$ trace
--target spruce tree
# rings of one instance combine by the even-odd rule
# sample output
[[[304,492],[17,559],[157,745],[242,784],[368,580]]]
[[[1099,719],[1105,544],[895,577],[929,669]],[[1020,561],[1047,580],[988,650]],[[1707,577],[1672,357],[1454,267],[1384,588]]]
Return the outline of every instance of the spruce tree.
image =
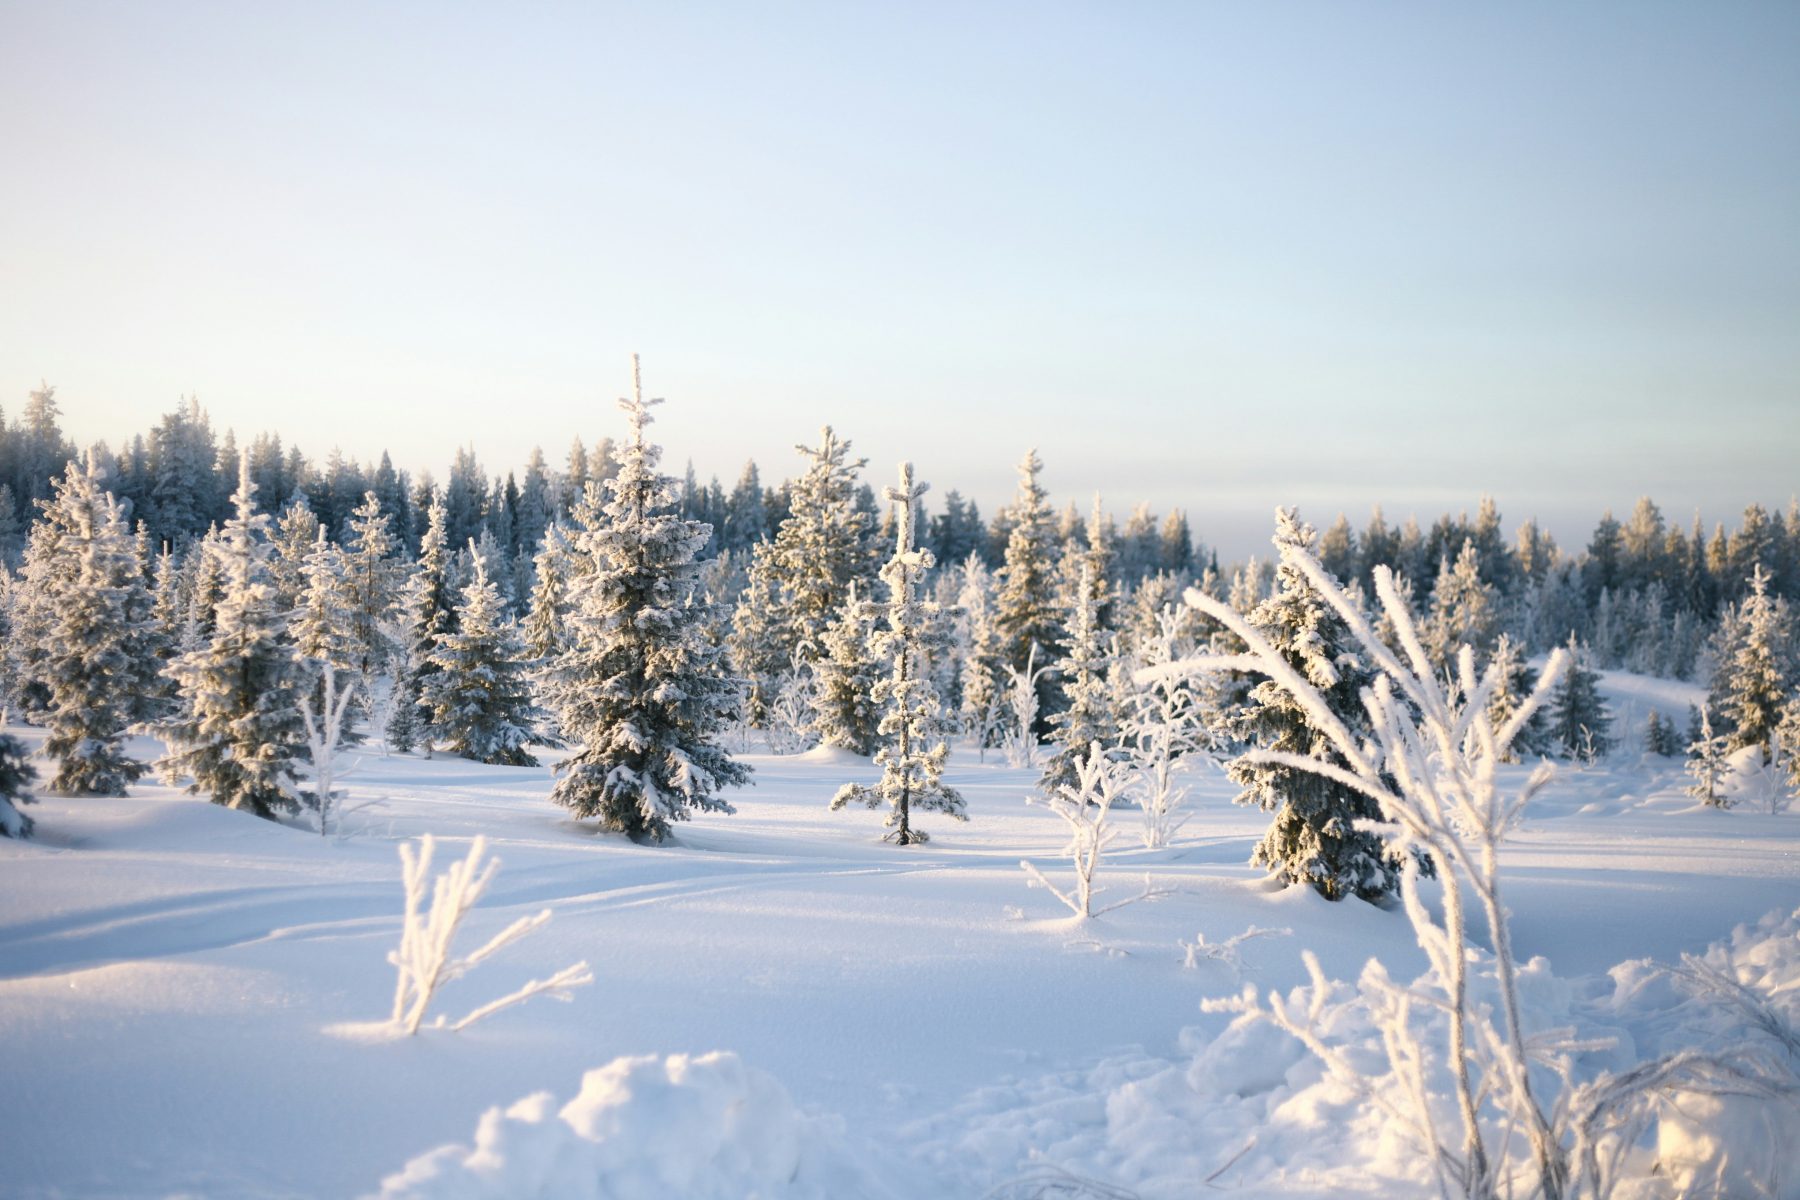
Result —
[[[1612,743],[1608,735],[1613,718],[1598,690],[1599,674],[1589,666],[1587,651],[1571,633],[1567,646],[1570,653],[1570,664],[1553,689],[1549,703],[1550,738],[1564,757],[1590,763],[1605,755]]]
[[[1687,749],[1688,753],[1687,771],[1695,781],[1687,790],[1689,795],[1701,800],[1707,807],[1726,808],[1730,806],[1729,798],[1719,791],[1719,785],[1728,769],[1728,736],[1715,733],[1711,722],[1710,705],[1697,710],[1699,725]]]
[[[534,744],[554,744],[538,729],[548,715],[534,704],[526,675],[527,650],[515,624],[505,616],[500,594],[478,555],[473,578],[464,589],[456,629],[441,636],[430,660],[436,669],[425,684],[423,696],[434,736],[446,742],[451,753],[482,763],[517,766],[537,766],[537,761],[525,747]]]
[[[550,662],[568,643],[567,619],[570,547],[561,525],[551,524],[544,529],[535,559],[534,584],[522,632],[528,655],[541,666]]]
[[[328,541],[322,528],[317,533],[313,549],[302,565],[302,589],[289,622],[289,635],[309,677],[308,688],[315,712],[322,712],[334,699],[324,694],[322,676],[324,666],[332,666],[338,690],[349,687],[360,693],[370,682],[361,672],[362,646],[356,635],[355,610],[343,551]],[[360,742],[361,735],[347,727],[340,736],[346,745]]]
[[[823,637],[823,654],[813,665],[813,725],[823,744],[866,756],[875,752],[882,712],[873,695],[883,673],[872,656],[878,614],[874,603],[858,596],[855,581],[837,619],[827,629]]]
[[[1379,808],[1363,792],[1305,770],[1240,758],[1230,765],[1227,775],[1243,789],[1235,802],[1257,805],[1276,815],[1251,859],[1289,885],[1307,884],[1332,901],[1354,895],[1373,902],[1398,887],[1398,865],[1385,854],[1380,835],[1355,827],[1358,820],[1379,820]],[[1361,691],[1375,682],[1376,670],[1362,660],[1349,628],[1298,567],[1284,561],[1276,572],[1276,592],[1256,607],[1249,620],[1289,664],[1318,689],[1333,712],[1355,736],[1370,733]],[[1244,707],[1235,715],[1232,732],[1251,747],[1321,759],[1340,767],[1344,765],[1308,712],[1281,686],[1266,678],[1251,689]],[[1312,552],[1316,533],[1290,509],[1277,509],[1276,544]]]
[[[1048,795],[1059,795],[1058,788],[1077,785],[1077,769],[1097,745],[1102,756],[1111,756],[1119,737],[1119,713],[1107,674],[1117,658],[1105,644],[1106,633],[1098,618],[1099,598],[1092,567],[1084,569],[1065,644],[1065,653],[1055,666],[1061,677],[1067,706],[1049,719],[1058,748],[1047,764],[1037,786]]]
[[[426,529],[421,538],[419,557],[403,589],[399,609],[404,624],[402,636],[409,665],[396,676],[386,737],[391,745],[403,752],[409,751],[428,726],[429,716],[423,707],[423,692],[427,679],[437,669],[431,660],[443,636],[455,629],[455,602],[447,545],[447,515],[443,502],[433,499],[428,506]],[[426,739],[428,756],[431,747]]]
[[[752,683],[754,708],[760,708],[774,680],[789,670],[795,660],[809,665],[822,654],[824,633],[841,608],[853,580],[867,580],[872,573],[866,541],[871,535],[869,514],[858,507],[856,473],[868,460],[849,458],[850,443],[825,426],[819,448],[795,447],[810,463],[806,473],[793,486],[789,513],[772,540],[753,546],[748,586],[738,605],[730,645],[733,663]]]
[[[269,818],[297,810],[293,762],[306,749],[298,702],[306,683],[305,674],[285,636],[286,619],[276,608],[269,570],[268,517],[256,511],[247,453],[240,460],[239,486],[233,497],[235,512],[212,547],[224,584],[208,643],[173,660],[168,670],[188,702],[188,712],[161,727],[169,753],[160,765],[171,783],[184,774],[193,777],[189,792],[208,793],[214,802]]]
[[[665,837],[672,822],[688,818],[693,810],[732,812],[719,790],[749,781],[750,769],[732,760],[716,742],[737,706],[737,687],[722,669],[720,650],[705,637],[704,604],[696,598],[697,553],[711,534],[705,525],[678,516],[675,480],[656,471],[662,449],[644,438],[652,401],[644,401],[634,355],[632,399],[620,401],[632,435],[613,451],[617,472],[605,483],[605,521],[580,531],[575,548],[592,566],[572,589],[570,623],[574,643],[555,665],[545,693],[563,731],[580,748],[560,766],[552,801],[637,839]]]
[[[1769,593],[1769,576],[1758,563],[1750,576],[1750,592],[1738,610],[1735,635],[1720,666],[1722,710],[1729,724],[1729,749],[1734,751],[1749,746],[1761,746],[1767,762],[1772,735],[1781,718],[1781,709],[1787,694],[1785,636],[1775,600]]]
[[[286,612],[294,609],[305,586],[304,566],[323,531],[320,523],[310,507],[304,492],[298,492],[283,511],[272,537],[274,549],[269,565],[278,608]]]
[[[19,810],[22,805],[35,802],[28,789],[29,783],[36,778],[36,769],[30,764],[27,747],[20,739],[0,732],[0,836],[15,838],[29,837],[34,829],[34,820]]]
[[[1659,710],[1653,708],[1650,712],[1645,731],[1645,752],[1662,757],[1677,757],[1683,750],[1682,740],[1672,721],[1664,718]]]
[[[1496,730],[1504,727],[1537,687],[1538,673],[1526,660],[1520,646],[1508,634],[1502,634],[1495,644],[1490,666],[1497,669],[1497,683],[1489,698],[1487,709],[1490,722]],[[1502,756],[1503,762],[1519,762],[1524,756],[1548,754],[1550,747],[1544,713],[1541,706],[1519,731]]]
[[[991,574],[978,553],[971,551],[961,567],[961,584],[956,598],[962,654],[961,663],[959,721],[964,734],[975,740],[979,751],[997,743],[1002,703],[1004,658],[1002,640],[994,618]]]
[[[37,544],[54,547],[55,559],[42,574],[48,626],[40,667],[48,686],[44,754],[57,765],[49,789],[60,794],[121,796],[148,768],[125,755],[126,730],[141,713],[142,699],[157,677],[151,596],[145,584],[134,538],[127,528],[118,500],[102,488],[105,472],[91,451],[81,466],[72,462],[44,508],[44,518],[59,534]]]
[[[911,463],[901,463],[898,487],[885,490],[897,513],[895,553],[880,573],[889,590],[888,627],[875,637],[875,652],[892,660],[892,674],[875,686],[874,702],[886,708],[878,731],[884,743],[874,760],[884,771],[876,785],[845,783],[830,803],[834,811],[856,801],[870,807],[889,806],[890,837],[901,846],[927,841],[927,834],[910,826],[913,809],[942,812],[958,820],[967,820],[963,798],[940,778],[949,750],[940,735],[943,719],[940,699],[931,680],[925,645],[936,614],[936,604],[917,598],[918,581],[936,564],[930,550],[914,548],[919,500],[929,485],[914,484]]]
[[[1499,624],[1498,602],[1493,587],[1482,579],[1482,564],[1474,540],[1465,538],[1454,564],[1444,563],[1441,567],[1432,597],[1431,613],[1423,633],[1427,651],[1440,671],[1451,668],[1462,645],[1470,645],[1479,657],[1485,657],[1492,647]]]
[[[1003,666],[1022,671],[1034,645],[1040,663],[1063,638],[1055,594],[1055,560],[1054,526],[1045,490],[1037,480],[1043,466],[1034,448],[1019,464],[1019,487],[1014,501],[1007,511],[1011,524],[1005,545],[1004,562],[999,570],[994,621],[1003,640]],[[1055,709],[1055,684],[1046,675],[1038,690],[1039,733],[1046,731],[1049,714]]]
[[[370,489],[348,519],[351,532],[343,552],[346,592],[350,607],[350,635],[358,653],[354,665],[363,680],[371,680],[386,668],[393,649],[385,623],[395,599],[396,556],[400,546],[390,527],[390,520],[376,492]]]

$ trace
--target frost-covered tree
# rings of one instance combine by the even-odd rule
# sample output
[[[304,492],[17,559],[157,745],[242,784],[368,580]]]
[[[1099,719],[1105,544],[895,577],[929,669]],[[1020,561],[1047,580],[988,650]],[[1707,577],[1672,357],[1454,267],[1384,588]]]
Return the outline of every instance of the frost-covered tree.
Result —
[[[882,712],[875,698],[876,688],[884,673],[872,651],[879,616],[875,603],[858,596],[854,580],[841,612],[823,635],[823,655],[813,662],[812,723],[821,743],[865,756],[874,753]]]
[[[1731,802],[1720,789],[1721,782],[1728,769],[1729,738],[1722,734],[1715,734],[1710,718],[1710,705],[1698,708],[1699,728],[1687,749],[1688,755],[1686,770],[1694,781],[1687,790],[1689,794],[1700,800],[1708,807],[1727,808]]]
[[[105,471],[92,451],[81,464],[71,463],[44,507],[44,522],[55,529],[56,536],[34,540],[34,551],[49,548],[54,557],[38,575],[47,625],[38,668],[48,687],[45,719],[49,732],[42,750],[57,767],[49,789],[60,794],[121,796],[148,768],[125,753],[125,736],[156,676],[152,603],[133,538],[116,497],[104,489]]]
[[[305,587],[304,565],[314,550],[322,531],[321,525],[311,508],[304,492],[298,492],[283,511],[272,535],[273,552],[269,564],[278,609],[285,611],[294,610]]]
[[[1251,859],[1288,884],[1307,884],[1332,901],[1352,895],[1373,901],[1395,891],[1399,864],[1385,852],[1380,837],[1355,823],[1378,818],[1380,812],[1366,793],[1321,773],[1249,754],[1230,763],[1228,776],[1243,789],[1235,802],[1260,807],[1276,815]],[[1317,690],[1336,720],[1359,737],[1368,733],[1368,715],[1360,696],[1375,678],[1342,616],[1326,600],[1299,565],[1299,556],[1311,556],[1316,534],[1289,508],[1278,509],[1274,542],[1281,555],[1275,593],[1256,607],[1248,621],[1289,666]],[[1340,755],[1312,712],[1271,678],[1256,684],[1234,723],[1239,738],[1262,755],[1293,755],[1338,764]]]
[[[1787,694],[1785,634],[1774,597],[1769,593],[1769,576],[1758,563],[1750,576],[1750,591],[1737,612],[1736,635],[1727,646],[1728,654],[1720,664],[1718,686],[1722,710],[1729,723],[1729,750],[1755,746],[1763,747],[1765,760]]]
[[[1495,728],[1505,728],[1531,695],[1536,692],[1538,674],[1528,663],[1520,646],[1508,634],[1502,634],[1495,644],[1489,664],[1494,670],[1495,681],[1489,700],[1488,718]],[[1541,707],[1534,707],[1530,716],[1500,754],[1502,762],[1516,762],[1523,756],[1543,755],[1549,753],[1548,733]]]
[[[399,542],[391,530],[390,519],[375,491],[370,490],[349,517],[350,533],[343,552],[346,588],[351,618],[350,636],[357,649],[355,668],[363,680],[370,680],[386,669],[393,650],[387,632],[387,616],[394,603]]]
[[[1683,752],[1682,740],[1672,721],[1665,719],[1659,711],[1653,708],[1650,712],[1644,734],[1644,748],[1647,753],[1663,757],[1676,757]]]
[[[1569,668],[1558,681],[1550,700],[1549,736],[1563,757],[1590,763],[1605,755],[1612,745],[1609,735],[1612,716],[1599,691],[1599,674],[1589,666],[1585,649],[1571,633],[1567,645],[1570,661]]]
[[[551,524],[542,531],[540,546],[534,559],[534,584],[522,632],[528,654],[541,665],[547,664],[567,646],[569,639],[567,620],[571,549],[561,525]]]
[[[34,829],[34,821],[20,810],[21,805],[35,802],[29,791],[29,783],[36,778],[36,771],[29,761],[28,750],[24,743],[12,735],[0,733],[0,836],[15,838],[29,837]]]
[[[423,699],[425,684],[437,667],[430,661],[442,638],[456,627],[454,583],[451,579],[447,537],[447,515],[443,502],[433,499],[428,506],[426,530],[421,538],[419,556],[403,589],[399,605],[408,665],[394,680],[395,695],[386,734],[389,744],[403,752],[409,751],[430,723]]]
[[[810,462],[806,473],[792,486],[790,510],[772,540],[753,546],[748,586],[738,605],[730,647],[733,663],[752,683],[755,705],[760,708],[770,681],[789,668],[796,656],[809,665],[822,654],[824,632],[839,612],[853,580],[867,580],[872,571],[866,544],[871,532],[869,515],[857,506],[856,473],[868,460],[849,458],[850,443],[825,426],[819,448],[795,447]]]
[[[429,659],[435,670],[424,682],[423,696],[434,740],[442,740],[453,754],[482,763],[517,766],[537,766],[537,760],[526,747],[550,742],[538,729],[549,716],[533,703],[527,675],[528,652],[514,622],[506,617],[497,585],[488,577],[481,557],[474,559],[474,576],[463,591],[456,629],[441,635]]]
[[[313,548],[302,565],[302,587],[288,627],[295,651],[316,677],[327,663],[345,684],[354,687],[364,685],[360,670],[361,646],[355,635],[354,614],[343,551],[328,540],[322,527],[317,533]],[[325,701],[315,698],[315,709]]]
[[[160,727],[170,753],[159,766],[171,781],[191,775],[190,792],[207,792],[216,803],[270,818],[297,809],[293,762],[306,746],[298,700],[308,681],[285,636],[286,618],[277,610],[269,570],[268,517],[257,512],[247,453],[241,458],[239,485],[233,497],[235,512],[209,550],[218,560],[224,585],[208,643],[173,660],[168,670],[188,702],[188,711]]]
[[[1063,637],[1056,599],[1056,563],[1055,526],[1045,490],[1037,480],[1043,466],[1034,448],[1019,464],[1019,488],[1008,514],[1012,523],[1006,542],[1003,566],[998,571],[998,588],[995,603],[995,622],[1003,640],[1003,661],[1007,667],[1022,670],[1035,645],[1040,663]],[[1054,685],[1046,672],[1038,686],[1038,727],[1031,732],[1042,733],[1053,702]]]
[[[1066,786],[1074,786],[1077,766],[1097,744],[1109,756],[1118,738],[1119,716],[1107,675],[1116,658],[1107,644],[1105,630],[1099,625],[1097,582],[1090,567],[1083,571],[1075,608],[1071,614],[1064,655],[1055,665],[1062,680],[1066,707],[1049,718],[1057,751],[1052,755],[1039,782],[1039,789],[1051,794]]]
[[[1178,666],[1189,643],[1184,634],[1185,620],[1182,611],[1168,605],[1159,616],[1156,632],[1143,640],[1134,662],[1142,679],[1134,689],[1121,728],[1120,743],[1131,794],[1137,797],[1143,816],[1144,846],[1153,849],[1166,846],[1187,819],[1180,814],[1189,789],[1181,783],[1181,776],[1205,747],[1206,739],[1192,673]]]
[[[1003,645],[994,617],[992,578],[980,555],[972,551],[960,567],[960,585],[957,595],[957,616],[962,653],[959,722],[965,735],[972,739],[982,754],[999,740],[1005,708]]]
[[[875,652],[890,659],[893,673],[875,686],[875,702],[886,707],[878,732],[885,742],[873,761],[884,770],[876,785],[845,783],[830,803],[834,811],[854,801],[872,808],[886,803],[892,839],[900,846],[924,842],[928,835],[910,826],[914,809],[942,812],[958,820],[967,820],[963,797],[940,778],[949,751],[940,734],[943,723],[941,703],[931,680],[924,647],[936,615],[934,603],[918,599],[918,582],[936,563],[930,551],[914,545],[919,500],[929,485],[914,483],[911,462],[900,465],[899,486],[885,490],[896,511],[896,549],[880,576],[889,588],[887,626],[875,639]]]
[[[697,554],[711,534],[706,525],[678,516],[676,480],[655,470],[662,450],[644,437],[652,401],[643,400],[635,356],[633,398],[620,401],[632,434],[613,451],[617,472],[605,483],[605,520],[580,531],[575,546],[593,565],[572,590],[570,624],[574,642],[551,673],[545,693],[563,732],[580,748],[560,766],[552,801],[635,838],[663,839],[673,821],[689,818],[692,810],[732,812],[719,790],[749,781],[750,768],[732,760],[717,742],[738,708],[738,687],[724,672],[719,648],[705,637],[706,615],[696,595]]]
[[[1473,646],[1479,658],[1488,655],[1499,627],[1498,601],[1493,587],[1482,579],[1482,564],[1474,540],[1466,538],[1453,565],[1447,562],[1441,566],[1432,596],[1431,611],[1425,632],[1427,649],[1441,669],[1448,669],[1462,645]]]

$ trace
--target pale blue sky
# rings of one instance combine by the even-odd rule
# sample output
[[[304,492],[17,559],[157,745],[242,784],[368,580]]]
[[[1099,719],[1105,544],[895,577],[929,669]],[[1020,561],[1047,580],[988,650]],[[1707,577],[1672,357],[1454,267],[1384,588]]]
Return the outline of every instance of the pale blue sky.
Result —
[[[641,350],[671,460],[731,479],[752,454],[772,478],[795,468],[790,446],[832,421],[885,478],[902,455],[941,491],[956,485],[992,511],[1026,445],[1038,445],[1056,498],[1189,507],[1198,532],[1237,555],[1263,542],[1272,504],[1296,500],[1313,519],[1466,507],[1493,491],[1511,525],[1536,511],[1568,541],[1583,540],[1597,511],[1651,492],[1673,516],[1731,517],[1749,500],[1785,504],[1800,470],[1800,4],[677,4],[609,5],[5,3],[0,18],[0,402],[16,409],[40,376],[58,384],[72,432],[85,440],[143,428],[189,391],[241,435],[271,427],[321,457],[331,446],[437,471],[465,441],[494,469],[613,430],[630,351]]]

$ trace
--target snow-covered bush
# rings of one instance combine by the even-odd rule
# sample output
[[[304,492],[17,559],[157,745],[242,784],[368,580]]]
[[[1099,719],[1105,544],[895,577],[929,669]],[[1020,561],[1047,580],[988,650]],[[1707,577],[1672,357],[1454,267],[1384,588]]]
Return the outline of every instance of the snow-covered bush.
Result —
[[[1057,785],[1040,800],[1028,795],[1028,803],[1042,802],[1067,824],[1070,834],[1069,853],[1076,880],[1067,892],[1053,884],[1035,864],[1023,859],[1020,864],[1034,886],[1044,887],[1081,919],[1098,916],[1139,900],[1157,896],[1147,885],[1144,893],[1094,909],[1095,878],[1106,849],[1118,832],[1107,824],[1110,811],[1123,789],[1125,772],[1098,743],[1092,743],[1085,758],[1075,760],[1075,783]]]
[[[1206,739],[1191,678],[1177,671],[1157,671],[1178,659],[1182,621],[1179,612],[1171,607],[1156,614],[1157,630],[1139,650],[1139,664],[1152,672],[1151,678],[1132,693],[1121,731],[1121,756],[1132,777],[1129,792],[1138,802],[1143,818],[1142,836],[1146,848],[1166,847],[1189,817],[1181,811],[1189,790],[1180,779],[1202,753]]]
[[[624,1057],[585,1073],[579,1093],[560,1107],[549,1092],[540,1092],[482,1115],[472,1145],[448,1145],[419,1156],[382,1182],[383,1200],[731,1200],[831,1200],[852,1196],[878,1199],[892,1195],[873,1170],[841,1147],[842,1133],[833,1123],[801,1113],[776,1078],[748,1067],[733,1053]]]
[[[1035,728],[1039,706],[1039,686],[1050,667],[1035,667],[1037,647],[1035,643],[1029,648],[1022,670],[1008,666],[1004,669],[1007,677],[1006,700],[1011,718],[1002,735],[1002,747],[1008,765],[1014,768],[1035,768],[1039,765],[1040,742]]]
[[[328,833],[333,817],[341,819],[343,794],[335,785],[348,773],[340,765],[340,746],[349,727],[348,716],[356,694],[356,678],[347,679],[341,689],[336,686],[336,666],[327,660],[322,668],[320,705],[316,712],[311,698],[301,695],[298,701],[313,771],[311,802],[318,816],[319,830],[322,836]]]
[[[546,908],[532,916],[519,918],[471,953],[457,957],[451,949],[461,923],[488,888],[498,868],[498,860],[486,860],[486,839],[475,837],[464,860],[454,864],[431,882],[429,906],[425,904],[436,839],[426,834],[416,851],[411,844],[401,844],[405,906],[401,943],[387,958],[397,971],[396,990],[388,1025],[392,1032],[410,1036],[418,1031],[439,988],[464,974],[510,944],[548,922],[552,913]],[[434,1026],[460,1030],[493,1013],[541,994],[568,1001],[571,988],[593,982],[584,960],[479,1007],[451,1025],[441,1015]]]
[[[1555,1030],[1529,1030],[1500,885],[1497,847],[1553,773],[1544,763],[1510,795],[1502,795],[1497,768],[1506,748],[1570,666],[1567,652],[1553,654],[1536,689],[1501,727],[1488,714],[1497,671],[1477,676],[1473,651],[1464,646],[1448,679],[1439,676],[1387,567],[1376,568],[1375,585],[1407,661],[1385,646],[1356,604],[1298,541],[1281,545],[1283,568],[1302,573],[1339,615],[1379,674],[1361,694],[1373,736],[1354,736],[1315,685],[1229,605],[1191,589],[1187,601],[1241,637],[1247,653],[1189,664],[1262,673],[1306,710],[1346,766],[1292,753],[1253,749],[1252,759],[1316,773],[1372,798],[1381,816],[1363,825],[1380,834],[1401,866],[1401,901],[1431,968],[1421,980],[1401,984],[1371,959],[1354,992],[1379,1034],[1385,1071],[1366,1055],[1348,1051],[1325,1016],[1334,990],[1310,952],[1304,957],[1313,982],[1305,997],[1258,996],[1254,988],[1208,1006],[1269,1022],[1307,1046],[1343,1090],[1381,1112],[1429,1161],[1439,1192],[1485,1199],[1502,1195],[1599,1198],[1610,1195],[1621,1141],[1631,1142],[1632,1121],[1645,1096],[1676,1090],[1716,1095],[1733,1088],[1769,1093],[1775,1085],[1754,1066],[1727,1054],[1678,1053],[1574,1086],[1571,1057],[1594,1047]],[[1431,862],[1442,885],[1441,918],[1420,892],[1420,859]],[[1491,953],[1478,949],[1470,928],[1472,906],[1481,913]],[[1549,1065],[1556,1075],[1534,1074],[1533,1064]]]

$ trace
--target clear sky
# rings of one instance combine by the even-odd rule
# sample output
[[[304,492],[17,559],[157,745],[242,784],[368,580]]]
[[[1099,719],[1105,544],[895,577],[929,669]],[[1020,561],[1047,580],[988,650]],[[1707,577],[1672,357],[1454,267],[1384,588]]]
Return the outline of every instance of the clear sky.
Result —
[[[0,402],[13,412],[40,378],[55,382],[74,436],[117,440],[196,392],[221,427],[276,430],[321,458],[330,447],[442,473],[455,445],[470,442],[492,470],[616,430],[630,351],[642,351],[670,460],[731,481],[751,455],[772,479],[795,469],[792,445],[831,421],[887,476],[900,456],[993,511],[1025,447],[1038,445],[1055,498],[1188,507],[1198,533],[1235,556],[1262,543],[1275,502],[1298,502],[1314,519],[1460,509],[1493,492],[1510,525],[1536,512],[1568,542],[1583,541],[1597,511],[1652,493],[1674,517],[1730,518],[1750,500],[1784,504],[1800,478],[1800,3],[1352,4],[205,4],[0,1]]]

